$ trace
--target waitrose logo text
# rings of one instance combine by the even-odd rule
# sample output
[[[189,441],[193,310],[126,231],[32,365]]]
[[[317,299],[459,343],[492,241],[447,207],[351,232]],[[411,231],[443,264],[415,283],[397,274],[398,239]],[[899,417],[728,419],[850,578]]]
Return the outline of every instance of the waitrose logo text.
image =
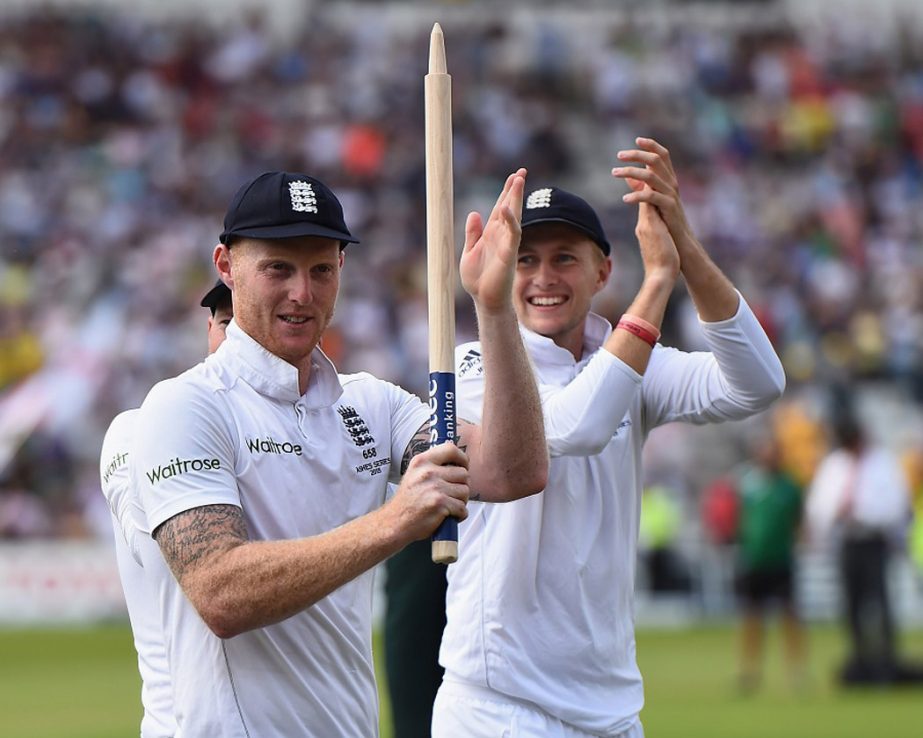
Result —
[[[208,459],[181,459],[177,457],[168,464],[159,466],[152,469],[146,473],[151,484],[182,474],[192,471],[215,470],[220,469],[220,460],[216,458]]]
[[[295,454],[293,455],[302,456],[302,449],[301,445],[288,442],[279,442],[269,437],[262,439],[257,439],[245,438],[250,453]]]

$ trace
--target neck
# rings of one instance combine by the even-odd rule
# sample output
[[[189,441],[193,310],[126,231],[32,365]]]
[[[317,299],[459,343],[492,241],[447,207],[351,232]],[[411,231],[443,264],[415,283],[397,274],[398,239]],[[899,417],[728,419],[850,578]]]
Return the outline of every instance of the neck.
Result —
[[[310,355],[298,365],[296,365],[298,372],[298,377],[299,391],[302,396],[306,393],[310,380],[312,364],[311,363],[311,357]]]
[[[578,325],[555,336],[550,336],[556,345],[569,351],[578,363],[582,359],[586,326],[586,315]]]
[[[579,362],[581,360],[583,352],[583,336],[582,335],[572,336],[562,340],[554,339],[557,345],[569,351],[574,356],[575,360]]]

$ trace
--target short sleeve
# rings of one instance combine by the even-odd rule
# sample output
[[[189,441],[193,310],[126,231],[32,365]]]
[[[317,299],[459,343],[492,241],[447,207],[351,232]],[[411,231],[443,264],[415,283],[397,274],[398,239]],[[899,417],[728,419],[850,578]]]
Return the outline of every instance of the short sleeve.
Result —
[[[235,474],[235,445],[228,422],[223,418],[223,400],[215,390],[194,385],[188,380],[181,377],[160,383],[153,388],[139,411],[130,459],[131,474],[151,531],[176,514],[201,506],[219,504],[241,505]]]
[[[129,410],[118,415],[111,423],[104,438],[100,454],[100,480],[102,492],[106,499],[120,532],[133,558],[140,564],[141,560],[137,540],[137,530],[130,512],[131,496],[131,483],[128,460],[137,410]]]

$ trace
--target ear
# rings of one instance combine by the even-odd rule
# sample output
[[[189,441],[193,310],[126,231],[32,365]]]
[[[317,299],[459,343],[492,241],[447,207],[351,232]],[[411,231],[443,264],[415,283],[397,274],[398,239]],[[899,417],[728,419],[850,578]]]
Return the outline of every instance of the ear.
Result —
[[[339,252],[339,265],[340,269],[342,269],[344,265],[345,261],[345,249],[341,249]]]
[[[231,258],[230,251],[226,245],[218,243],[213,251],[213,260],[219,277],[229,288],[233,290],[233,278],[231,272]]]
[[[612,270],[612,260],[610,256],[605,256],[598,262],[597,273],[597,280],[594,290],[594,294],[598,293],[604,288],[608,281]]]

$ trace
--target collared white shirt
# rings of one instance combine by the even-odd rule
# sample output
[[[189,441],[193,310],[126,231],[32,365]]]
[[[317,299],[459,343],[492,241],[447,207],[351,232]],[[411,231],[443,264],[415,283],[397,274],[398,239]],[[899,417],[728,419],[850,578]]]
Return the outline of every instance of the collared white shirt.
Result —
[[[865,449],[857,456],[842,448],[835,449],[822,460],[813,478],[807,494],[806,513],[815,543],[825,543],[834,534],[849,532],[877,532],[896,539],[903,534],[910,519],[910,494],[908,482],[898,459],[891,451],[882,447],[871,446]],[[852,497],[848,512],[843,520],[838,520],[847,495]]]
[[[643,378],[602,347],[612,328],[601,316],[588,315],[583,356],[580,361],[548,339],[523,328],[522,334],[536,371],[552,458],[547,486],[543,493],[505,504],[469,503],[469,518],[459,526],[459,560],[448,569],[447,624],[439,657],[448,679],[483,686],[514,700],[524,700],[582,731],[615,736],[634,725],[643,704],[642,680],[636,663],[632,603],[642,482],[641,451],[646,435],[659,424],[677,420],[699,423],[744,417],[764,408],[783,391],[783,369],[757,321],[742,298],[737,315],[720,323],[701,324],[712,352],[686,353],[657,345]],[[457,351],[459,415],[478,422],[484,390],[478,343],[462,345]]]
[[[115,417],[105,435],[100,456],[100,474],[102,491],[111,508],[117,564],[128,610],[142,683],[141,696],[142,705],[141,738],[171,738],[176,733],[176,723],[173,714],[173,692],[155,583],[144,567],[153,569],[161,556],[159,548],[146,532],[138,529],[132,510],[139,505],[129,479],[128,460],[138,410],[128,410]]]
[[[398,481],[400,460],[412,436],[428,417],[428,408],[413,394],[366,374],[338,376],[333,365],[319,349],[315,350],[309,387],[301,396],[296,368],[265,350],[232,321],[218,351],[192,370],[155,386],[142,406],[130,465],[150,531],[182,511],[203,505],[228,504],[240,507],[252,540],[294,539],[323,533],[375,509],[385,501],[389,481]],[[372,570],[344,585],[313,606],[281,622],[222,640],[210,633],[171,575],[162,576],[161,591],[170,660],[176,687],[177,736],[258,736],[263,737],[377,735],[377,696],[371,652]]]

